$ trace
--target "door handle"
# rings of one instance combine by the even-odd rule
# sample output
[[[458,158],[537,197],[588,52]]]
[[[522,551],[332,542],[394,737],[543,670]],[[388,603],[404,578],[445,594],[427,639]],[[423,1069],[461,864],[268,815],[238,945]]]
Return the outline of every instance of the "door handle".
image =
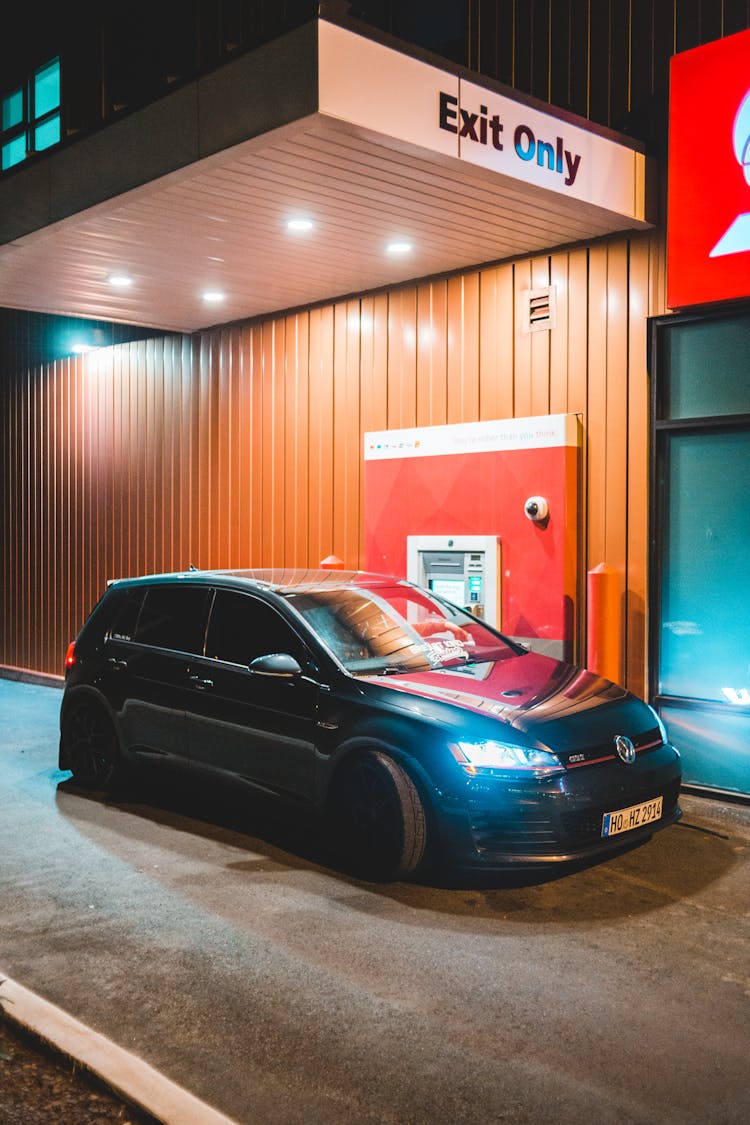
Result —
[[[213,680],[200,677],[192,674],[189,678],[190,683],[198,690],[205,691],[214,687]]]
[[[110,666],[115,670],[120,671],[126,669],[129,663],[125,660],[113,657],[109,657],[107,661],[108,665]]]

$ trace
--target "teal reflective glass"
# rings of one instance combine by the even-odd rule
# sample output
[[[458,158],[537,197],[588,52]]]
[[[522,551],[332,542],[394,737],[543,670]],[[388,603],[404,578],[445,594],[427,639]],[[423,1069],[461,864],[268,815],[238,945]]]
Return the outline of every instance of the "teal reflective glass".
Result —
[[[2,98],[2,130],[4,131],[12,128],[20,124],[23,119],[23,89],[19,89]]]
[[[34,147],[36,151],[41,151],[59,142],[61,138],[61,132],[60,115],[56,114],[41,125],[36,127],[34,131]]]
[[[22,134],[6,144],[2,145],[1,154],[1,162],[2,170],[5,170],[23,161],[26,156],[26,146],[25,135]]]
[[[60,107],[60,62],[58,58],[38,70],[34,76],[34,117],[38,119]]]
[[[665,511],[666,525],[663,529],[660,694],[721,702],[730,708],[750,705],[750,492],[747,486],[747,468],[750,464],[750,430],[717,433],[674,433],[667,438],[665,480],[668,500]]]
[[[665,706],[660,708],[660,713],[666,724],[672,742],[681,751],[683,783],[750,794],[750,717],[745,713],[727,709],[723,711]]]
[[[750,314],[676,325],[666,330],[665,370],[669,372],[662,400],[661,417],[673,419],[707,417],[737,413],[750,413]]]

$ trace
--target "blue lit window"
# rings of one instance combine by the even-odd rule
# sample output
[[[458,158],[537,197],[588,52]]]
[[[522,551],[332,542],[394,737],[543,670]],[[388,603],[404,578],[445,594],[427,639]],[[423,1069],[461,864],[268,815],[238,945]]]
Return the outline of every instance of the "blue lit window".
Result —
[[[52,146],[60,141],[61,137],[60,115],[58,113],[49,118],[42,124],[35,127],[34,132],[34,150],[41,151]]]
[[[36,69],[25,84],[0,98],[0,170],[6,170],[20,163],[33,153],[43,151],[60,142],[62,138],[61,109],[61,72],[60,61],[57,57]]]
[[[2,170],[8,169],[24,160],[26,156],[26,147],[25,134],[21,134],[20,136],[2,145]]]
[[[37,70],[34,75],[34,117],[38,119],[60,108],[60,59],[55,59]]]
[[[23,90],[19,88],[2,99],[2,119],[1,123],[3,132],[14,128],[23,123]]]

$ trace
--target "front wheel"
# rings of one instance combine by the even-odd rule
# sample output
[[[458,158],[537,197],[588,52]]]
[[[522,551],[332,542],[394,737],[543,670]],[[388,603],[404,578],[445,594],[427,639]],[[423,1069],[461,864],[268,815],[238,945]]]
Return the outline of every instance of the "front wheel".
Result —
[[[335,787],[334,810],[338,841],[344,862],[353,864],[358,872],[370,877],[383,880],[395,879],[414,873],[424,859],[427,843],[427,820],[424,806],[417,788],[409,774],[393,759],[380,751],[372,750],[359,754],[345,764]]]
[[[86,788],[109,791],[115,786],[120,777],[122,768],[115,730],[109,717],[102,706],[90,699],[81,699],[71,704],[63,721],[61,736],[66,759],[76,782]]]

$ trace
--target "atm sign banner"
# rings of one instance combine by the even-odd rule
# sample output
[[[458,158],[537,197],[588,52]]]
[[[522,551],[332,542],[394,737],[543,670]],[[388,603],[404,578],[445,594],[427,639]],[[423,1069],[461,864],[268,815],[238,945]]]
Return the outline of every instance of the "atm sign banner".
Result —
[[[698,304],[750,296],[750,30],[674,56],[671,63],[667,265],[667,301],[669,308],[681,308]]]

